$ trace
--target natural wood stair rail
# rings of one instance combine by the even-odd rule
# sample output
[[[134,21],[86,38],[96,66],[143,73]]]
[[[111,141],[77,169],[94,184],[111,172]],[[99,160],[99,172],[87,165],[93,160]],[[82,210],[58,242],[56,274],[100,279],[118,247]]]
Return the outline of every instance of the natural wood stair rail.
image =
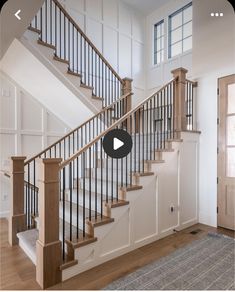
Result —
[[[79,150],[76,154],[72,155],[69,159],[66,160],[61,163],[59,169],[61,170],[71,162],[74,160],[88,149],[94,144],[107,134],[110,131],[126,120],[133,114],[138,111],[141,107],[165,88],[171,83],[176,81],[176,78],[174,78],[162,87],[155,93],[151,95],[138,104],[135,108],[131,110],[123,116],[120,119],[110,126],[110,127],[100,134],[94,139],[89,143]]]
[[[29,183],[26,181],[24,181],[25,186],[28,186],[33,189],[35,188],[35,189],[38,193],[39,188],[38,190],[38,187],[33,185],[34,184]],[[0,170],[1,173],[8,178],[11,178],[11,175],[9,171],[4,170]]]
[[[111,109],[117,104],[121,101],[122,101],[129,96],[133,94],[134,93],[129,92],[122,96],[112,104],[104,108],[98,113],[87,120],[76,128],[71,131],[61,138],[34,156],[27,160],[24,164],[25,166],[37,158],[38,158],[46,152],[51,149],[56,145],[61,142],[65,139],[70,136],[88,123],[96,118],[97,118],[105,112]]]

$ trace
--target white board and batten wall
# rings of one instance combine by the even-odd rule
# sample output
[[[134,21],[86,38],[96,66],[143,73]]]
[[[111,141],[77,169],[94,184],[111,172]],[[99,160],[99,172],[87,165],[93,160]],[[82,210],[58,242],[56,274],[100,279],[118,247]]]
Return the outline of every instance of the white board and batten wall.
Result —
[[[71,129],[68,126],[51,113],[34,98],[16,83],[8,76],[1,72],[0,75],[1,90],[0,101],[0,170],[9,170],[10,164],[9,156],[27,156],[28,159],[50,145],[63,136]],[[0,217],[6,216],[9,209],[9,178],[5,177],[1,172],[0,179],[1,184],[0,195]]]
[[[133,105],[135,105],[145,97],[145,65],[144,61],[145,25],[145,18],[136,10],[121,1],[117,0],[60,0],[60,2],[98,49],[122,78],[128,77],[133,79],[133,88],[134,94],[133,99]]]

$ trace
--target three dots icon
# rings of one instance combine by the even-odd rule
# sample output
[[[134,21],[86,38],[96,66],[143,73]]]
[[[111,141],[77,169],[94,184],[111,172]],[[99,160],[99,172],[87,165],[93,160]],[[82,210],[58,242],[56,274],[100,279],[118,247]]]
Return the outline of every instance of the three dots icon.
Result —
[[[214,17],[223,17],[224,15],[225,14],[221,13],[215,12],[217,13],[211,13],[211,16]]]

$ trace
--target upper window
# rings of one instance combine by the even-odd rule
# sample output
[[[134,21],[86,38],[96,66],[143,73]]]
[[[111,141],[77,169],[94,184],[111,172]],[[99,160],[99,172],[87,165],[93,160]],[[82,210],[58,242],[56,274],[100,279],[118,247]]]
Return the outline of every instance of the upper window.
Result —
[[[188,50],[192,49],[192,3],[189,3],[189,4],[169,16],[169,46],[168,57],[170,58],[180,54]]]
[[[163,20],[158,23],[154,25],[154,64],[158,64],[162,62],[164,59],[164,22]]]

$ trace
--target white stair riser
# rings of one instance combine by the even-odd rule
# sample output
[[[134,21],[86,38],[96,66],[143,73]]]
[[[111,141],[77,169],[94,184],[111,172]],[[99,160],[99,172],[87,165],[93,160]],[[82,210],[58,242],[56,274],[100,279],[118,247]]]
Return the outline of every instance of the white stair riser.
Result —
[[[85,179],[85,190],[95,192],[97,186],[97,192],[100,193],[101,193],[101,189],[102,187],[102,192],[105,197],[106,193],[106,189],[107,190],[109,197],[111,194],[113,189],[113,193],[116,194],[116,190],[118,186],[118,190],[120,187],[121,189],[121,176],[119,182],[119,183],[117,187],[117,183],[114,182],[113,185],[111,181],[106,182],[104,177],[103,184],[101,180],[97,180],[96,184],[94,179],[91,179],[91,183],[90,184],[89,179]],[[80,182],[80,189],[83,190],[84,188],[83,179],[81,179]],[[123,187],[125,187],[126,178],[123,175]],[[129,176],[128,178],[128,185],[129,183]],[[96,185],[96,187],[94,186]]]
[[[85,201],[83,197],[83,191],[82,193],[80,189],[78,197],[77,199],[77,192],[75,188],[73,191],[72,189],[72,200],[71,200],[75,205],[78,202],[79,205],[82,206],[84,205],[84,201],[85,203],[85,207],[88,208],[90,204],[90,200],[91,201],[91,208],[94,212],[95,210],[96,203],[96,198],[94,193],[91,194],[91,200],[89,196],[89,193],[86,192],[84,198],[85,196]],[[100,212],[101,210],[101,202],[102,204],[101,197],[101,196],[98,192],[97,195],[97,211]],[[68,190],[66,193],[66,200],[70,202],[70,193]],[[105,200],[105,198],[103,195],[103,200]]]

